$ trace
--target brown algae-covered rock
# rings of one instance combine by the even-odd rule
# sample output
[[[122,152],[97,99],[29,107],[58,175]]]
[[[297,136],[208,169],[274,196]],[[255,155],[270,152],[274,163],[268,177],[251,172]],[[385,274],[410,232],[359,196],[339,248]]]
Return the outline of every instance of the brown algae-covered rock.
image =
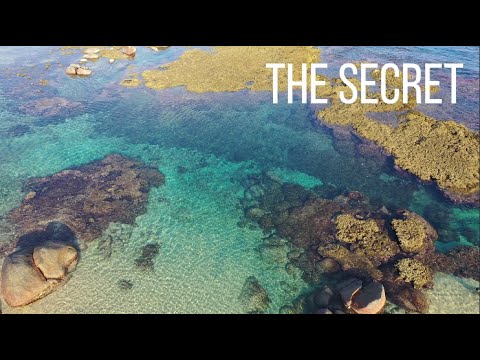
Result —
[[[394,156],[396,165],[402,169],[414,174],[424,181],[434,181],[449,198],[457,202],[465,202],[478,203],[480,182],[479,163],[480,159],[478,149],[480,145],[480,135],[453,121],[440,121],[416,111],[411,111],[399,117],[399,125],[394,128],[389,125],[380,123],[366,116],[366,111],[373,111],[369,105],[356,104],[350,105],[335,103],[329,107],[317,113],[319,118],[326,124],[352,126],[359,135],[375,143]],[[387,108],[380,111],[392,111]]]
[[[387,261],[399,252],[399,248],[397,244],[389,238],[388,234],[379,225],[374,219],[361,220],[356,218],[350,214],[342,214],[337,216],[336,221],[337,234],[336,235],[339,240],[343,242],[352,244],[349,250],[360,256],[364,256],[377,265]]]
[[[212,52],[198,49],[187,50],[177,61],[165,65],[159,70],[147,70],[142,73],[146,86],[155,89],[161,89],[179,86],[185,86],[189,91],[198,92],[208,92],[239,91],[248,88],[255,91],[272,91],[272,69],[266,68],[265,63],[293,63],[296,69],[300,69],[302,62],[308,64],[319,61],[319,49],[311,46],[216,46]],[[279,89],[285,92],[287,84],[287,71],[279,73]]]
[[[142,82],[138,79],[134,78],[129,78],[121,81],[121,85],[123,86],[130,87],[138,87],[141,83]]]
[[[320,246],[318,249],[318,253],[322,256],[326,257],[331,258],[338,262],[344,271],[350,271],[357,272],[361,275],[366,276],[370,275],[373,278],[377,280],[381,280],[383,275],[381,271],[377,269],[371,261],[367,257],[350,252],[348,249],[338,244],[329,244],[324,246]]]
[[[66,116],[71,115],[76,112],[83,109],[82,103],[76,101],[72,101],[68,99],[61,97],[51,97],[47,98],[43,98],[31,100],[24,103],[19,107],[21,111],[29,115],[46,117],[57,116]]]
[[[360,240],[371,237],[376,236],[380,231],[380,230],[377,224],[373,219],[365,220],[361,220],[357,219],[350,214],[342,214],[337,217],[335,222],[337,230],[337,234],[336,235],[339,240],[348,243],[354,243]]]
[[[460,246],[445,253],[431,252],[422,257],[422,261],[434,271],[437,272],[441,272],[454,275],[460,277],[475,279],[476,281],[480,281],[480,248],[473,246]]]
[[[430,269],[421,262],[415,259],[411,258],[406,258],[398,261],[395,266],[399,273],[399,278],[405,282],[412,283],[415,289],[420,289],[427,285],[431,285],[432,281],[432,275]]]
[[[409,253],[423,253],[428,250],[433,250],[433,244],[438,236],[436,232],[427,221],[415,213],[404,211],[403,214],[403,219],[396,219],[392,220],[392,226],[397,236],[402,251]]]
[[[111,222],[132,223],[136,217],[144,211],[149,189],[153,186],[163,185],[164,177],[156,168],[143,165],[139,162],[120,155],[115,154],[93,163],[62,171],[49,177],[30,179],[26,185],[27,191],[36,191],[36,197],[25,199],[19,207],[12,210],[8,217],[9,221],[16,225],[20,236],[35,231],[43,231],[53,221],[58,221],[68,226],[80,241],[89,241],[99,236],[108,226]]]

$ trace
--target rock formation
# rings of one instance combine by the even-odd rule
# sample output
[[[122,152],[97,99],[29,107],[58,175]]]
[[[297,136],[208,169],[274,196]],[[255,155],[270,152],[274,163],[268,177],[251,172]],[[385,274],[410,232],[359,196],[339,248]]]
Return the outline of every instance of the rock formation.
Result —
[[[49,177],[29,179],[25,187],[28,193],[20,206],[11,211],[8,218],[10,222],[16,225],[20,236],[32,232],[45,230],[46,226],[53,221],[58,221],[66,225],[72,230],[79,241],[90,241],[101,235],[111,222],[116,222],[129,224],[133,222],[138,215],[144,212],[149,190],[152,186],[158,186],[164,183],[164,177],[157,169],[147,166],[123,156],[114,154],[93,163],[62,171]]]

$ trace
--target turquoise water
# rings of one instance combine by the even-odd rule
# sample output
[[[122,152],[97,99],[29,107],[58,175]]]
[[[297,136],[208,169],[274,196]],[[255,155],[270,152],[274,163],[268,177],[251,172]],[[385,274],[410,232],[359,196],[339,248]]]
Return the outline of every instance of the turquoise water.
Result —
[[[112,224],[108,231],[116,240],[111,257],[105,258],[95,241],[82,251],[82,258],[71,280],[56,292],[24,308],[2,310],[25,312],[128,313],[175,312],[190,313],[243,312],[237,297],[247,277],[254,275],[265,288],[272,301],[267,312],[274,313],[309,288],[298,273],[287,274],[284,263],[273,261],[257,250],[264,236],[260,228],[238,225],[245,215],[240,203],[244,193],[243,182],[248,174],[271,170],[284,180],[308,187],[330,184],[342,190],[357,190],[392,209],[408,208],[422,215],[436,227],[440,234],[438,250],[447,250],[461,244],[480,245],[479,210],[450,203],[432,186],[423,185],[413,177],[396,173],[391,160],[357,154],[354,144],[357,140],[350,136],[337,136],[314,121],[315,108],[296,103],[271,105],[271,93],[240,92],[236,93],[194,94],[180,88],[158,91],[145,88],[127,88],[117,85],[125,77],[176,59],[187,48],[175,47],[156,53],[140,46],[135,61],[117,61],[111,65],[105,58],[92,65],[92,77],[72,79],[64,75],[65,66],[80,59],[78,51],[65,55],[57,48],[0,48],[0,220],[26,196],[21,187],[26,178],[50,175],[72,166],[85,164],[113,153],[131,156],[156,167],[166,175],[166,185],[150,190],[147,211],[131,225]],[[476,50],[476,60],[469,60],[458,81],[478,83],[478,49],[444,49],[432,53],[420,48],[404,48],[395,55],[400,62],[402,51],[412,58],[419,54],[426,60],[436,60],[438,55],[471,58]],[[27,113],[20,107],[27,102],[45,97],[61,97],[78,103],[77,107],[48,116]],[[324,61],[335,59],[362,60],[386,61],[385,49],[341,49],[326,48]],[[459,104],[441,111],[473,128],[471,119],[472,107],[479,104],[478,92],[459,91]],[[161,246],[153,274],[139,271],[133,263],[142,246],[157,241]],[[130,280],[134,285],[128,292],[119,288],[118,280]],[[8,226],[0,227],[0,238],[9,239]],[[39,79],[48,80],[47,86],[38,86]]]

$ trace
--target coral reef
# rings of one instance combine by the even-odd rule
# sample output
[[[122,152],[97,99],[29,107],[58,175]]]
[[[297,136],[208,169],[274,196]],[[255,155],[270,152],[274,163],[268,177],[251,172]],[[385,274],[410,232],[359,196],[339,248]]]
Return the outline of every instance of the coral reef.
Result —
[[[179,86],[185,86],[189,91],[200,92],[239,91],[245,89],[250,89],[254,91],[268,91],[272,89],[272,70],[265,67],[266,63],[292,63],[298,70],[303,62],[308,64],[319,61],[319,49],[309,46],[298,46],[294,47],[282,46],[216,46],[212,52],[198,49],[187,50],[177,61],[164,65],[160,70],[147,70],[142,73],[146,86],[155,89],[161,89]],[[285,92],[287,83],[286,70],[279,73],[279,89]]]
[[[44,230],[47,225],[53,221],[58,221],[70,227],[79,241],[90,241],[100,236],[110,223],[115,222],[128,224],[133,222],[136,217],[144,211],[150,187],[162,185],[165,177],[158,170],[120,155],[115,154],[109,156],[102,160],[78,167],[63,171],[48,177],[30,179],[26,184],[25,189],[29,193],[18,208],[13,209],[8,216],[9,221],[16,226],[18,235]]]
[[[271,301],[266,291],[259,282],[254,276],[249,276],[246,280],[243,286],[240,294],[238,298],[242,305],[245,312],[250,314],[257,313],[264,313],[268,308]]]
[[[432,275],[429,268],[419,261],[415,259],[411,258],[406,258],[398,261],[395,265],[399,273],[399,278],[405,282],[412,283],[415,289],[420,289],[427,285],[431,285],[432,279]]]

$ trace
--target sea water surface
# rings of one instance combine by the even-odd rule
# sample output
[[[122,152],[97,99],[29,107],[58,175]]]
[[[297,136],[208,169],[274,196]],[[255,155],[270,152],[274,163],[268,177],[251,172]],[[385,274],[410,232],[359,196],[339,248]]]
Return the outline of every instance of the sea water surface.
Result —
[[[73,166],[85,164],[113,153],[131,156],[156,167],[166,175],[166,185],[150,190],[146,213],[138,217],[134,225],[111,224],[106,234],[123,239],[114,247],[111,257],[105,257],[97,248],[98,240],[88,244],[71,279],[54,293],[26,307],[13,309],[3,304],[2,312],[72,313],[242,313],[238,297],[246,278],[254,275],[266,289],[272,301],[268,312],[275,313],[309,288],[300,277],[287,274],[284,266],[266,262],[257,250],[264,236],[260,228],[238,226],[244,215],[240,202],[244,192],[242,182],[248,174],[271,170],[286,181],[295,182],[307,187],[330,183],[344,190],[359,191],[392,209],[407,208],[421,214],[437,228],[440,236],[436,245],[439,250],[447,250],[460,244],[479,246],[479,209],[450,203],[432,186],[422,184],[413,177],[402,175],[393,170],[392,161],[378,162],[355,152],[348,142],[337,142],[329,130],[319,125],[314,116],[315,108],[298,103],[272,105],[270,92],[250,92],[193,94],[181,87],[159,91],[143,87],[128,88],[118,85],[123,78],[177,59],[188,48],[175,46],[159,52],[140,46],[134,61],[124,60],[109,64],[108,59],[101,59],[90,66],[95,73],[87,78],[71,78],[64,74],[65,67],[81,57],[80,52],[59,47],[0,47],[0,242],[10,238],[11,230],[5,220],[6,214],[20,203],[25,194],[22,189],[23,182],[30,177],[47,176]],[[441,119],[454,119],[478,131],[479,48],[371,47],[322,47],[322,61],[331,64],[329,76],[345,61],[406,62],[464,62],[458,77],[458,101],[457,105],[423,106],[419,109]],[[431,298],[431,312],[476,312],[479,304],[474,281],[439,274]],[[20,109],[28,101],[46,97],[61,97],[82,104],[75,112],[49,116],[29,115]],[[142,272],[134,264],[144,244],[157,242],[161,245],[154,272]],[[122,279],[134,284],[130,291],[122,290],[118,285]],[[48,80],[42,87],[39,80]]]

